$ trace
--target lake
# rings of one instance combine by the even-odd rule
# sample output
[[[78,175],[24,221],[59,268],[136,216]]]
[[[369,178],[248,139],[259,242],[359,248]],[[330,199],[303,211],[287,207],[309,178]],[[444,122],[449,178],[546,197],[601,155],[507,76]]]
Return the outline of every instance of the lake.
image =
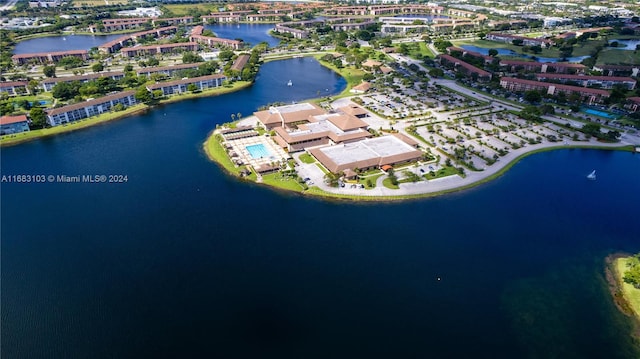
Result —
[[[232,39],[239,38],[253,46],[254,46],[261,42],[267,42],[270,47],[276,47],[280,42],[280,40],[270,35],[269,36],[269,31],[273,29],[275,25],[273,24],[255,24],[241,23],[239,24],[215,24],[205,25],[205,28],[214,32],[218,37]]]
[[[122,36],[122,34],[114,34],[110,35],[74,35],[52,36],[29,39],[16,44],[14,54],[36,53],[43,52],[59,51],[78,50],[89,50],[102,44]]]
[[[0,237],[2,248],[1,357],[6,358],[134,358],[146,357],[293,358],[555,357],[572,358],[634,358],[640,353],[629,338],[630,325],[614,307],[603,279],[603,257],[613,251],[640,251],[637,205],[640,201],[640,156],[631,153],[589,150],[560,150],[527,157],[499,179],[474,189],[435,198],[395,203],[359,203],[327,201],[283,193],[228,177],[203,154],[202,143],[217,124],[229,121],[232,113],[248,114],[274,101],[291,102],[314,96],[321,90],[333,95],[345,88],[345,81],[309,58],[264,63],[254,86],[236,93],[163,105],[143,114],[78,131],[2,149],[1,174],[127,174],[127,183],[74,183],[2,184]],[[596,168],[598,181],[588,181],[585,176]],[[288,89],[285,82],[291,78],[295,85]]]
[[[53,36],[30,39],[17,43],[15,47],[14,54],[34,53],[56,51],[79,50],[87,50],[122,36],[124,34],[113,34],[111,35],[69,35]],[[280,40],[268,34],[269,30],[273,29],[274,24],[216,24],[214,25],[205,25],[205,28],[210,29],[220,37],[225,38],[234,39],[239,38],[253,46],[264,41],[268,43],[270,47],[274,47],[278,45]]]
[[[610,47],[610,49],[625,50],[635,51],[638,45],[640,45],[640,40],[630,40],[612,39],[614,40],[609,40],[609,43],[617,42],[618,43],[618,47]]]
[[[578,63],[585,59],[591,57],[589,56],[570,57],[564,58],[555,58],[541,57],[534,55],[529,55],[521,54],[509,49],[501,48],[494,48],[498,51],[498,56],[502,56],[519,57],[530,59],[540,62],[549,62],[553,63],[558,62],[574,62]],[[488,55],[489,48],[480,47],[472,45],[461,45],[460,47],[467,50],[476,52],[480,53],[484,55]]]

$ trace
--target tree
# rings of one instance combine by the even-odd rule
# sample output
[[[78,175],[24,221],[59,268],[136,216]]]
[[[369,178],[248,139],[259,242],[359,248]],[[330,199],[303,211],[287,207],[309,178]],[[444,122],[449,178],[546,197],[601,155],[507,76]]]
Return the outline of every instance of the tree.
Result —
[[[526,91],[524,94],[523,99],[528,102],[531,103],[536,103],[541,101],[541,96],[539,92],[534,90],[530,90],[532,91]]]
[[[52,65],[48,65],[50,66],[44,66],[43,68],[43,72],[45,76],[50,78],[55,77],[56,77],[56,66]]]
[[[359,30],[356,35],[358,39],[365,41],[368,41],[372,39],[373,38],[373,34],[370,32],[366,30]]]
[[[95,73],[100,72],[104,70],[104,65],[100,62],[98,62],[92,65],[92,71]]]
[[[140,86],[136,91],[134,95],[136,101],[141,102],[146,104],[150,104],[151,103],[153,99],[150,93],[145,86]]]
[[[198,86],[193,83],[192,83],[187,86],[187,90],[193,93],[197,91],[198,91]]]
[[[66,56],[68,57],[64,57],[58,61],[58,65],[63,66],[65,70],[66,69],[70,69],[79,67],[83,65],[84,61],[81,59],[77,57],[73,56]]]
[[[184,52],[183,55],[182,59],[183,63],[193,63],[204,62],[204,59],[200,56],[192,52]]]
[[[233,51],[229,50],[223,50],[219,52],[218,57],[223,61],[229,61],[235,55]]]
[[[631,284],[636,288],[640,290],[640,253],[639,253],[629,259],[627,265],[629,269],[624,273],[623,278],[624,282]]]
[[[582,128],[582,132],[594,136],[600,136],[600,131],[601,127],[599,124],[595,123],[586,123]]]
[[[46,122],[46,115],[43,109],[39,107],[35,107],[30,110],[29,116],[31,120],[31,125],[35,128],[41,128],[45,126]]]
[[[440,77],[444,76],[444,71],[441,69],[437,68],[433,68],[429,70],[429,75],[433,77]]]
[[[65,101],[74,98],[80,94],[79,88],[80,90],[81,85],[77,80],[72,82],[60,82],[55,85],[52,89],[52,96],[57,99]]]
[[[498,51],[495,49],[489,49],[488,51],[488,55],[494,57],[498,55]]]
[[[130,64],[128,64],[124,66],[124,70],[125,72],[129,72],[133,71],[133,66]]]

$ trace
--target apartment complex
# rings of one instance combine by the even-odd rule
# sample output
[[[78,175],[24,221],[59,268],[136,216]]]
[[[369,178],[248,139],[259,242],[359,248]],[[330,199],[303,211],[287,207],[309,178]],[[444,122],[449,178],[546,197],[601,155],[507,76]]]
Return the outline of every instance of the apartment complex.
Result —
[[[48,123],[52,126],[56,126],[62,124],[76,121],[101,114],[110,111],[115,105],[120,104],[126,107],[136,104],[136,100],[134,96],[135,91],[131,90],[117,93],[103,97],[73,104],[57,108],[46,110],[47,118]]]

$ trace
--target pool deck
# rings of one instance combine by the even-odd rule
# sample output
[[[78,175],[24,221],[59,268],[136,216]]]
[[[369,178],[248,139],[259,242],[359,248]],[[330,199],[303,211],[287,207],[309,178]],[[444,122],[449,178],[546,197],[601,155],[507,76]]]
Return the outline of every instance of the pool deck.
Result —
[[[243,164],[252,166],[254,169],[265,165],[269,165],[274,162],[278,162],[282,160],[290,158],[290,155],[286,153],[283,149],[276,145],[269,137],[261,136],[252,136],[233,140],[229,140],[225,142],[231,146],[231,151],[235,152],[243,163]],[[246,147],[261,144],[273,155],[268,157],[256,158],[253,157]]]

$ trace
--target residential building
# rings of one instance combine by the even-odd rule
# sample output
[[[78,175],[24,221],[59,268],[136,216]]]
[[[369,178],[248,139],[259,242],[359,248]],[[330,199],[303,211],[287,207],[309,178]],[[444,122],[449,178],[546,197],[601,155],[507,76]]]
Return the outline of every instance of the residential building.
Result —
[[[250,58],[250,55],[246,54],[240,54],[235,60],[230,69],[232,70],[241,72],[243,70],[247,63]]]
[[[555,96],[561,93],[565,94],[567,96],[574,94],[580,96],[581,101],[590,104],[600,103],[610,95],[608,91],[600,89],[595,89],[559,84],[506,77],[502,77],[500,80],[500,85],[504,88],[513,92],[523,92],[533,90],[541,91],[551,96]]]
[[[485,39],[492,41],[507,43],[511,44],[515,40],[521,40],[523,45],[530,46],[539,46],[547,48],[552,46],[553,42],[550,40],[542,38],[532,38],[516,35],[507,34],[503,33],[491,32],[486,35]]]
[[[240,49],[243,42],[238,40],[234,40],[215,37],[206,36],[200,35],[191,35],[189,40],[196,43],[205,44],[211,46],[219,45],[222,46],[228,46],[236,50]]]
[[[98,49],[100,52],[107,53],[115,53],[120,49],[128,45],[131,45],[138,41],[138,39],[149,36],[153,36],[154,38],[158,38],[164,35],[175,33],[177,30],[177,26],[170,26],[166,27],[124,35],[113,40],[105,43],[99,46]]]
[[[12,60],[14,64],[20,65],[30,63],[36,63],[40,64],[55,63],[66,57],[76,57],[81,59],[85,62],[88,58],[88,50],[67,50],[69,51],[45,52],[41,53],[37,53],[17,54],[12,56]]]
[[[0,93],[6,93],[11,96],[23,94],[27,94],[29,93],[27,85],[29,83],[25,81],[11,81],[9,82],[0,82]]]
[[[548,73],[557,73],[578,74],[586,72],[587,67],[581,64],[567,63],[546,63],[530,61],[504,60],[500,60],[499,66],[508,72],[514,73],[521,71]]]
[[[602,72],[602,75],[607,76],[630,76],[637,77],[640,72],[640,66],[636,65],[597,65],[593,67],[593,70]]]
[[[562,83],[573,82],[585,87],[597,87],[605,89],[612,89],[614,86],[619,85],[623,86],[626,90],[633,90],[636,86],[636,82],[633,78],[627,77],[597,76],[562,74],[547,73],[545,74],[537,74],[536,79],[540,81],[557,82]]]
[[[200,66],[201,63],[190,63],[188,64],[180,64],[168,66],[154,67],[142,68],[137,70],[136,73],[138,76],[143,75],[148,77],[154,74],[162,74],[168,76],[173,76],[178,72],[183,70],[196,69]]]
[[[135,90],[131,90],[117,93],[103,97],[56,108],[46,110],[47,116],[47,122],[52,126],[56,126],[62,124],[67,123],[94,116],[110,111],[115,105],[120,104],[126,107],[136,104],[136,100],[134,96]]]
[[[104,19],[102,20],[104,28],[104,31],[108,32],[112,31],[125,30],[135,28],[140,26],[147,22],[151,22],[151,18],[118,18],[116,19]]]
[[[220,87],[227,78],[223,75],[219,74],[205,76],[185,79],[174,81],[158,83],[147,86],[148,91],[162,90],[163,96],[168,96],[176,94],[180,94],[189,92],[188,85],[194,84],[199,92],[206,89]]]
[[[638,112],[640,109],[640,97],[631,97],[626,99],[624,106],[624,108],[630,112]]]
[[[176,25],[189,25],[193,23],[193,16],[186,16],[182,17],[162,18],[153,18],[152,23],[155,27],[157,24]]]
[[[69,76],[50,78],[45,79],[41,81],[40,86],[44,91],[51,91],[56,84],[61,83],[66,83],[76,81],[83,83],[100,78],[105,77],[110,78],[114,80],[119,80],[125,77],[123,72],[104,72],[102,73],[98,73],[76,76]]]
[[[0,116],[0,135],[3,135],[19,133],[29,131],[28,120],[26,115],[19,115],[15,116]]]
[[[124,57],[128,57],[147,56],[159,54],[174,53],[188,51],[198,51],[198,44],[194,42],[188,42],[186,43],[171,43],[167,44],[122,48],[121,52]]]
[[[486,81],[490,81],[492,76],[489,72],[478,68],[466,62],[449,55],[441,54],[436,57],[440,62],[442,66],[454,69],[455,71],[473,79],[481,82]]]

